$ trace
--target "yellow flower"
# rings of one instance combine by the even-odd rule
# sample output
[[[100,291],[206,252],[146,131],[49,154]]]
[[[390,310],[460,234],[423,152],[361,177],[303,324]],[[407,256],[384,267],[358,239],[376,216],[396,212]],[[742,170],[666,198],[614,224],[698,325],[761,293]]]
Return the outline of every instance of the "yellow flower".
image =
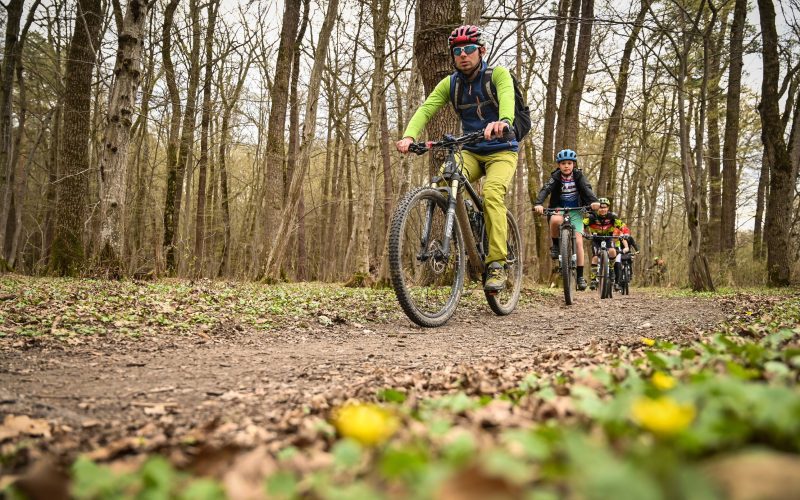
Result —
[[[634,421],[644,428],[660,436],[667,436],[675,434],[687,428],[695,418],[695,408],[689,404],[683,405],[666,396],[658,399],[642,398],[635,401],[632,407],[632,417]]]
[[[655,372],[651,379],[652,384],[659,390],[666,391],[671,389],[677,385],[676,379],[671,376],[662,372]]]
[[[342,436],[351,438],[366,446],[372,446],[385,442],[397,430],[398,424],[397,419],[388,411],[373,404],[349,404],[337,410],[334,415],[334,425]]]
[[[641,341],[646,345],[651,347],[655,345],[655,340],[650,338],[645,337],[641,337]]]

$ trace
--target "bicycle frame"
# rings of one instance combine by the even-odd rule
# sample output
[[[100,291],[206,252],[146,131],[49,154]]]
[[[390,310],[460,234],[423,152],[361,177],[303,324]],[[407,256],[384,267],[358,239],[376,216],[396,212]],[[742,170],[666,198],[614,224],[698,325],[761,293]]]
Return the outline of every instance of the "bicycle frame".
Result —
[[[433,257],[447,260],[449,256],[454,224],[458,223],[464,240],[471,269],[479,273],[484,271],[483,256],[478,253],[476,240],[471,227],[463,198],[461,194],[463,186],[478,213],[483,213],[483,201],[472,186],[468,179],[461,171],[460,163],[455,156],[460,154],[460,146],[468,142],[475,137],[482,137],[482,132],[477,135],[473,133],[457,139],[450,136],[444,139],[449,142],[447,155],[441,175],[434,176],[431,180],[430,186],[447,194],[448,202],[445,224],[445,234],[442,242],[441,255]],[[427,248],[431,230],[430,223],[435,207],[431,202],[428,208],[428,213],[423,230],[423,237],[420,243],[421,250]],[[436,143],[429,142],[426,146],[430,150]],[[428,258],[422,251],[420,261]],[[441,185],[444,180],[447,185]]]
[[[570,211],[576,211],[585,212],[589,207],[575,207],[573,208],[548,208],[544,210],[544,215],[562,215],[563,219],[558,228],[559,236],[565,228],[569,232],[572,245],[576,252],[569,258],[571,259],[570,266],[577,266],[577,245],[575,229],[571,222],[571,218]],[[563,256],[559,254],[559,266],[563,265],[562,260]]]

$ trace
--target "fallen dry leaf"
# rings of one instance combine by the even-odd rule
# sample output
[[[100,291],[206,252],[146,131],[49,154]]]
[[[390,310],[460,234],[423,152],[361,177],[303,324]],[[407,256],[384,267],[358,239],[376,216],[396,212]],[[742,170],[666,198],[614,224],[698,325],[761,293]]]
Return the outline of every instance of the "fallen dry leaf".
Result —
[[[734,500],[749,500],[753,499],[768,500],[779,500],[796,498],[800,489],[800,458],[794,455],[763,450],[742,452],[710,461],[703,468],[704,472],[714,480],[724,491],[724,497]]]
[[[2,425],[0,427],[0,442],[16,437],[21,434],[36,436],[43,436],[47,438],[51,437],[50,429],[50,425],[47,421],[40,419],[32,419],[27,416],[6,415]]]

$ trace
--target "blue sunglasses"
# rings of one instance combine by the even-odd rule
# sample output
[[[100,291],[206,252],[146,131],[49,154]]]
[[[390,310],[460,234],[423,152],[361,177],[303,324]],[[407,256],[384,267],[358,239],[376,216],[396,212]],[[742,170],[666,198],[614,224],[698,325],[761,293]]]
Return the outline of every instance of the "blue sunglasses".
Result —
[[[461,47],[457,47],[453,48],[453,52],[454,56],[461,56],[462,51],[468,55],[470,55],[476,51],[480,46],[472,44]]]

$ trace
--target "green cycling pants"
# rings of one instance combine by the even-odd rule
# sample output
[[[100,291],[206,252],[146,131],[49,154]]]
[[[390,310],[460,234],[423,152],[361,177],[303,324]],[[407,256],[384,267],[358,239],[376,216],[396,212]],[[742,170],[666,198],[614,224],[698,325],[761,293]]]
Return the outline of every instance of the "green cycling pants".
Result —
[[[464,168],[471,183],[486,175],[483,185],[484,212],[489,245],[486,264],[497,261],[504,264],[507,256],[507,212],[504,199],[514,175],[518,160],[518,152],[505,150],[486,154],[479,154],[467,151],[462,151]]]

